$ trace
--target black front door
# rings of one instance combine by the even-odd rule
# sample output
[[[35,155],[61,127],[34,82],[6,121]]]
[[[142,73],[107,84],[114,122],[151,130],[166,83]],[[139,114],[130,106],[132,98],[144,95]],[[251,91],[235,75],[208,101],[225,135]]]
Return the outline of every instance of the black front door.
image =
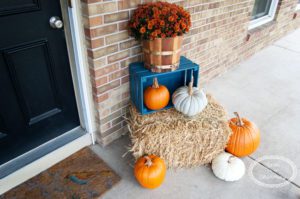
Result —
[[[0,165],[62,134],[67,131],[79,126],[79,121],[74,92],[67,52],[64,32],[63,28],[59,29],[52,28],[49,24],[49,19],[53,16],[57,16],[61,18],[61,10],[59,0],[0,0]]]

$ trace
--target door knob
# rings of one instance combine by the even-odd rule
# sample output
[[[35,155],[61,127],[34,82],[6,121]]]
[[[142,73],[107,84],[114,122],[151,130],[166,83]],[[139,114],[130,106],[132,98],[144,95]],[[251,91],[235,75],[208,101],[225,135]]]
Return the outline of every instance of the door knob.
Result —
[[[63,23],[61,19],[57,16],[52,16],[49,21],[51,27],[55,29],[61,29],[63,27]]]

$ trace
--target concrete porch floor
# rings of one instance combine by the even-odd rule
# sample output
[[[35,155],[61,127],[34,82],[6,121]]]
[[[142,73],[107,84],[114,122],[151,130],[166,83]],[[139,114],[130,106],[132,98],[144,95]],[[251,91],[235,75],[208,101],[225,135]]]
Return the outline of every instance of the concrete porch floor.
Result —
[[[201,167],[190,169],[169,170],[162,186],[153,190],[142,189],[134,178],[132,166],[134,162],[130,154],[122,158],[123,154],[127,151],[126,147],[129,143],[129,139],[126,135],[105,148],[96,145],[91,148],[118,173],[122,178],[121,182],[105,194],[103,198],[119,199],[150,198],[211,198],[215,199],[222,198],[273,198],[300,198],[300,75],[300,29],[294,32],[258,53],[246,61],[240,64],[221,76],[216,78],[203,87],[210,93],[225,107],[229,116],[233,116],[232,112],[237,111],[243,116],[255,122],[261,130],[261,143],[259,148],[252,156],[243,158],[248,172],[251,164],[259,158],[268,155],[275,155],[290,159],[297,167],[298,175],[292,182],[288,182],[286,186],[275,188],[267,188],[257,184],[247,172],[241,180],[236,182],[224,182],[215,177],[210,167]],[[283,162],[266,161],[263,166],[259,164],[253,172],[262,179],[274,181],[279,180],[283,181],[290,177],[290,172]]]

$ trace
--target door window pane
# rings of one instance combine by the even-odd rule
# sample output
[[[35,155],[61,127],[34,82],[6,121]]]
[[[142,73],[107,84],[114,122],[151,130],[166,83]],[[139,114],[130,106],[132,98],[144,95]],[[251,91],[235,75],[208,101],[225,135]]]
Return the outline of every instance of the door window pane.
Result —
[[[254,19],[260,18],[264,16],[268,15],[272,1],[273,0],[255,0],[255,2],[252,14],[252,19],[251,17],[252,21]]]

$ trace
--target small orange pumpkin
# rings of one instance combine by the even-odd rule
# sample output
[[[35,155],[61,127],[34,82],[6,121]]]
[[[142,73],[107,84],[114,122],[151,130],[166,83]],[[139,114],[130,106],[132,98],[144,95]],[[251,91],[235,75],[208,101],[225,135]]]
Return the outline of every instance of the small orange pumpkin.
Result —
[[[154,78],[153,81],[153,85],[145,89],[144,94],[144,102],[147,108],[151,110],[158,110],[163,108],[168,105],[170,98],[170,94],[167,88],[163,85],[159,85],[158,82],[157,78]]]
[[[232,130],[233,133],[230,138],[226,148],[226,151],[238,157],[243,157],[251,154],[256,150],[260,143],[260,132],[256,125],[248,120],[244,118],[240,118],[239,114],[236,112],[233,113],[236,115],[236,118],[232,118],[229,122],[229,125]]]
[[[135,164],[134,170],[134,174],[137,180],[143,187],[151,189],[156,188],[160,186],[164,180],[166,172],[166,167],[164,161],[160,158],[154,155],[146,155],[144,156],[139,158]]]

